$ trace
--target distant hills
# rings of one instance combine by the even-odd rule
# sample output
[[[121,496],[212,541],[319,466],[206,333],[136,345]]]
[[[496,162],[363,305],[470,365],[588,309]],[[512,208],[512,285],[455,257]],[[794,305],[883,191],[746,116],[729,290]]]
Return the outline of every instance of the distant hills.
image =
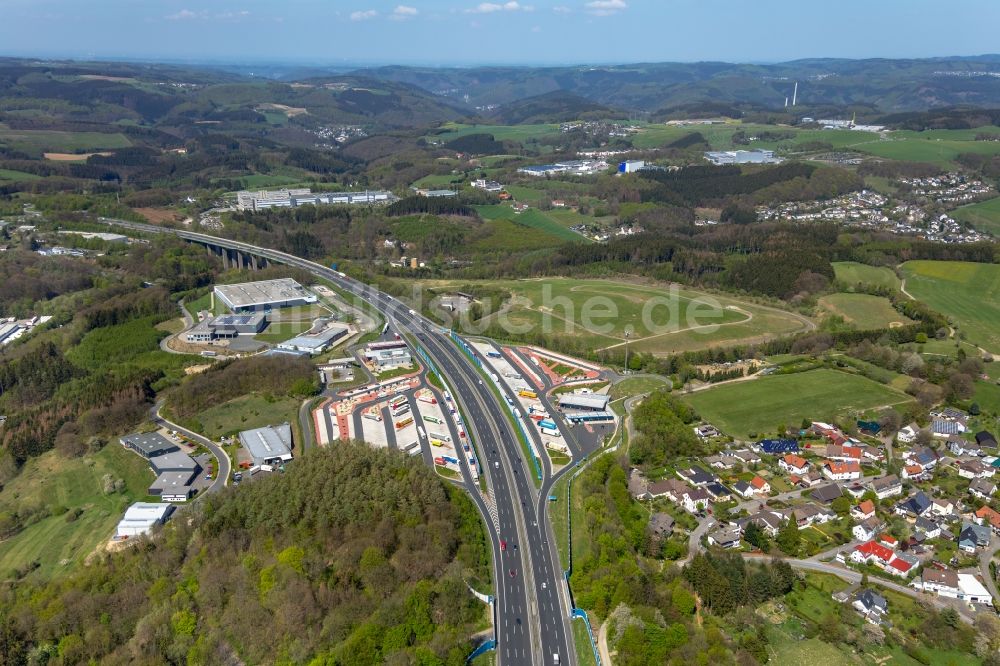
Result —
[[[682,106],[696,106],[705,102],[771,109],[783,108],[786,96],[791,99],[795,81],[799,83],[798,103],[805,108],[828,106],[859,106],[885,113],[965,105],[981,107],[1000,106],[1000,54],[971,57],[916,59],[811,59],[766,65],[713,62],[685,63],[654,63],[608,66],[434,68],[392,66],[362,70],[356,73],[378,79],[411,84],[473,108],[496,106],[499,113],[505,105],[555,91],[576,95],[596,103],[632,111],[656,112]]]

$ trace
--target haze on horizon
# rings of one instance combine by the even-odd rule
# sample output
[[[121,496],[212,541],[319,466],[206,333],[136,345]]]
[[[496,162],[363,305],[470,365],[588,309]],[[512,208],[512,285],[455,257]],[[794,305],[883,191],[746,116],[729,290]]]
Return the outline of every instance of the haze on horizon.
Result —
[[[849,0],[823,4],[786,0],[532,0],[126,0],[4,0],[5,19],[0,25],[0,55],[15,56],[272,63],[469,65],[476,64],[545,64],[689,61],[771,62],[818,57],[869,58],[964,56],[998,52],[995,27],[1000,24],[1000,4],[994,0],[956,0],[947,4],[932,0]]]

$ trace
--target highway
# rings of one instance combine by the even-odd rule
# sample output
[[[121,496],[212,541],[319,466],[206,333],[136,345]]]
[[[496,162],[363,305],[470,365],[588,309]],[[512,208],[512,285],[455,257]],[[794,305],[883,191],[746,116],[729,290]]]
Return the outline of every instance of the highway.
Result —
[[[537,492],[528,477],[535,468],[523,458],[521,446],[504,414],[506,409],[462,351],[435,325],[400,302],[370,286],[348,278],[324,266],[281,252],[209,235],[124,221],[101,218],[101,222],[148,233],[171,233],[186,240],[228,248],[308,271],[363,299],[387,317],[413,332],[450,386],[466,420],[467,425],[483,459],[483,469],[488,479],[500,529],[496,530],[485,501],[476,491],[471,493],[487,525],[493,548],[496,607],[497,662],[506,664],[576,664],[571,637],[568,596],[550,529],[544,515],[546,496]],[[548,489],[552,478],[543,486]]]

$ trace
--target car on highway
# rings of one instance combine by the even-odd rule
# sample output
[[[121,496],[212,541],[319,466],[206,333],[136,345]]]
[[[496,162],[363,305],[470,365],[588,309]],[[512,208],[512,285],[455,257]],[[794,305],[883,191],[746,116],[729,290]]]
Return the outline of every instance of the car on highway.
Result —
[[[502,540],[500,542],[500,546],[502,551],[506,551],[507,547],[506,541]]]
[[[509,572],[509,574],[511,578],[515,578],[516,576],[516,570],[514,569],[510,569]]]

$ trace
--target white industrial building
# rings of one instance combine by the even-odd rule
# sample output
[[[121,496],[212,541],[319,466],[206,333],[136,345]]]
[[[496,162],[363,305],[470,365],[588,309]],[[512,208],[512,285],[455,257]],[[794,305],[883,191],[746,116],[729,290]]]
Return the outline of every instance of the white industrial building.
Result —
[[[711,162],[716,165],[741,164],[777,164],[783,160],[774,156],[774,151],[763,149],[749,151],[745,150],[727,151],[710,151],[704,153],[705,157]]]
[[[579,175],[589,175],[605,171],[608,167],[608,163],[603,160],[570,160],[551,164],[520,167],[517,172],[528,175],[537,176],[542,176],[558,174]]]
[[[558,405],[562,410],[570,409],[582,411],[590,411],[599,412],[606,411],[610,399],[608,395],[596,393],[569,393],[559,395]]]
[[[317,296],[304,288],[296,280],[289,278],[215,286],[214,291],[216,298],[220,299],[229,309],[236,313],[312,304],[318,301]]]
[[[123,539],[147,534],[157,525],[165,523],[175,507],[170,503],[158,503],[136,502],[127,509],[116,530],[116,538]]]
[[[240,432],[239,437],[241,443],[252,459],[254,466],[280,464],[292,460],[292,435],[289,423],[279,424]]]
[[[186,332],[183,337],[187,342],[198,343],[215,341],[213,340],[234,338],[240,335],[255,335],[263,331],[267,325],[266,315],[262,312],[237,315],[222,315],[217,317],[204,319]]]
[[[309,354],[318,354],[323,352],[348,333],[349,327],[343,324],[331,324],[317,333],[307,333],[278,344],[277,349],[285,351],[299,352]]]
[[[292,208],[302,205],[324,205],[343,204],[347,205],[389,203],[398,199],[390,191],[332,192],[314,193],[308,188],[296,189],[265,190],[255,191],[242,191],[237,193],[237,202],[236,206],[238,210],[255,212],[271,208]]]

